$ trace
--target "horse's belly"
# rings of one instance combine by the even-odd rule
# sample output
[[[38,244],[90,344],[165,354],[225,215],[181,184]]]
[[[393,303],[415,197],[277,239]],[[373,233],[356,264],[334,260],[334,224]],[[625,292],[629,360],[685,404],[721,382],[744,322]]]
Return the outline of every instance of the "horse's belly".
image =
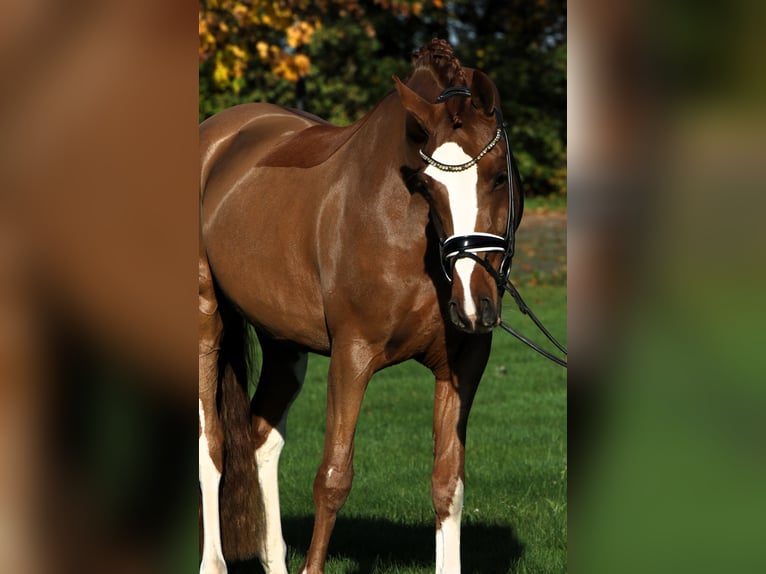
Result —
[[[217,283],[228,300],[235,304],[250,322],[276,339],[290,341],[317,352],[329,352],[329,342],[319,290],[309,281],[301,280],[286,271],[287,261],[266,251],[251,254],[247,261],[238,257],[233,260],[216,248],[213,241],[209,253],[210,263]]]
[[[251,322],[278,339],[288,340],[318,352],[329,352],[329,343],[318,276],[313,259],[314,232],[312,198],[308,190],[305,197],[285,197],[283,187],[272,185],[272,178],[259,178],[256,174],[239,187],[231,190],[225,201],[219,203],[212,212],[207,212],[203,204],[203,237],[212,271],[220,288]]]
[[[250,293],[242,294],[243,297],[233,299],[251,323],[277,340],[289,341],[318,353],[329,353],[330,345],[320,301],[313,301],[313,297],[282,289],[256,288]]]

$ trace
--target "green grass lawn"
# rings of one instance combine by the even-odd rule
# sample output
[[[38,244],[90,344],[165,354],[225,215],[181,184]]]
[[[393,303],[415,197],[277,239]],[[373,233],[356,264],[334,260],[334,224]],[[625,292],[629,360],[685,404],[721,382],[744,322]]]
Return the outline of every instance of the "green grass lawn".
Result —
[[[463,573],[554,573],[566,571],[567,460],[566,455],[566,371],[529,350],[509,335],[499,331],[494,334],[493,351],[470,416],[467,446],[465,504],[463,516]],[[419,573],[434,572],[434,517],[430,499],[433,380],[428,370],[411,361],[375,374],[366,395],[357,432],[354,485],[346,505],[341,510],[329,549],[327,573]],[[279,469],[284,534],[288,546],[289,570],[297,573],[309,544],[313,520],[312,483],[322,455],[328,359],[311,355],[305,387],[289,415],[287,442]],[[522,288],[523,296],[554,335],[564,340],[566,328],[566,288],[562,284]],[[540,339],[527,319],[516,310],[510,297],[506,297],[504,319],[536,340]]]

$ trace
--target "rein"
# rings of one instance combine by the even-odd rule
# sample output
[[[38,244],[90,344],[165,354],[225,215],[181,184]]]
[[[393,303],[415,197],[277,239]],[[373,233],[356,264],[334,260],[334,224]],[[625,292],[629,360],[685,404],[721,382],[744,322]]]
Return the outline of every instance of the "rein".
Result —
[[[475,157],[464,163],[455,165],[441,163],[420,149],[420,156],[428,165],[445,172],[457,172],[466,170],[477,164],[487,153],[493,149],[502,136],[505,143],[505,151],[509,192],[509,207],[506,229],[504,237],[492,234],[476,232],[469,234],[449,237],[441,241],[441,262],[444,273],[450,283],[453,281],[452,270],[457,260],[463,258],[468,258],[483,266],[497,284],[500,297],[507,291],[513,298],[522,314],[527,315],[544,335],[551,342],[566,356],[568,350],[554,338],[525,302],[509,278],[515,247],[515,210],[514,197],[516,192],[513,175],[515,166],[506,129],[507,125],[503,120],[500,110],[494,107],[497,129],[494,137]],[[567,360],[555,356],[514,329],[501,320],[498,326],[546,358],[567,369]],[[448,87],[440,93],[435,103],[442,103],[452,97],[471,97],[471,91],[465,86]],[[500,252],[504,254],[499,269],[493,268],[486,259],[476,254],[489,252]]]
[[[502,290],[509,292],[514,299],[522,314],[529,316],[535,325],[545,336],[552,343],[567,357],[567,349],[553,337],[550,333],[527,305],[514,285],[509,279]],[[565,368],[569,367],[566,359],[559,358],[527,338],[504,322],[500,321],[499,326],[504,330],[518,339],[532,349],[553,362]]]

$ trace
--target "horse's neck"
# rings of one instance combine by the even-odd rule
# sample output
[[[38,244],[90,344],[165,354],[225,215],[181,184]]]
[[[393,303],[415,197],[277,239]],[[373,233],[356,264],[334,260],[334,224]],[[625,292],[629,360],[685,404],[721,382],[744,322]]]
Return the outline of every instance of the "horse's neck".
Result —
[[[347,143],[343,160],[346,166],[345,175],[351,178],[350,185],[344,186],[345,199],[352,204],[351,212],[361,212],[365,221],[374,226],[381,226],[386,232],[374,234],[379,238],[386,237],[395,242],[408,244],[424,236],[429,220],[429,205],[424,196],[410,192],[405,182],[406,174],[415,168],[408,164],[421,159],[410,148],[406,134],[406,113],[395,92],[385,98],[363,119],[364,123]]]
[[[405,112],[398,99],[395,91],[386,96],[365,116],[359,120],[360,125],[353,135],[345,144],[347,153],[360,168],[359,178],[366,179],[373,174],[380,173],[381,169],[392,169],[398,172],[405,163],[406,149],[407,143],[405,133]]]

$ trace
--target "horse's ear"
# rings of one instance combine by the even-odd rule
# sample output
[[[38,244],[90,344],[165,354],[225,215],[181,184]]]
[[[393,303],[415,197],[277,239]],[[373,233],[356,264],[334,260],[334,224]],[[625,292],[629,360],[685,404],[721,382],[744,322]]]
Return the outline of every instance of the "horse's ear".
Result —
[[[393,76],[399,97],[404,107],[415,119],[421,128],[427,133],[431,132],[435,117],[435,107],[404,84],[397,76]]]
[[[474,107],[483,110],[485,114],[489,116],[494,113],[495,103],[495,94],[496,90],[494,85],[490,79],[482,72],[474,69],[471,88],[471,100]]]

